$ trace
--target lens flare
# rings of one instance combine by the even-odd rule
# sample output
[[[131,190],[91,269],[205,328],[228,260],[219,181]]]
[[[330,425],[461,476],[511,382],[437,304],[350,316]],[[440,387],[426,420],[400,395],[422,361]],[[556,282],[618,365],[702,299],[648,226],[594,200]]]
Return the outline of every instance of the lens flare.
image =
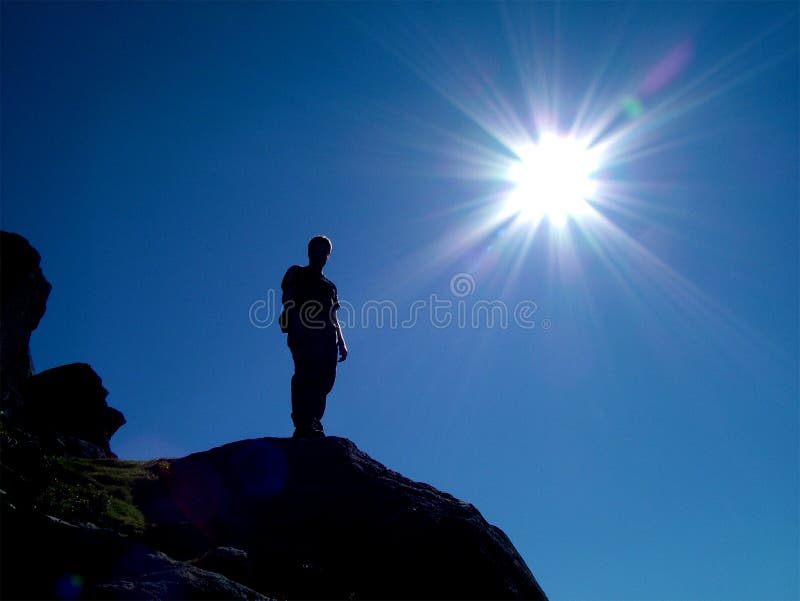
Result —
[[[594,175],[600,166],[600,155],[575,138],[544,134],[537,143],[524,146],[516,151],[518,159],[509,167],[507,179],[515,185],[508,198],[508,211],[528,221],[537,222],[545,218],[554,225],[563,226],[569,218],[588,212],[590,207],[587,201],[595,195],[597,184]]]

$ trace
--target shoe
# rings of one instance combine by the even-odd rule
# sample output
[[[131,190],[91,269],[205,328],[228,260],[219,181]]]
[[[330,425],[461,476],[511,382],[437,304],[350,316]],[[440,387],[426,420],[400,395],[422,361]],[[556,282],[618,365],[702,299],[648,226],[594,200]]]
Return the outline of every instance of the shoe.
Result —
[[[324,431],[306,427],[307,428],[296,428],[293,434],[292,438],[299,439],[325,438]]]

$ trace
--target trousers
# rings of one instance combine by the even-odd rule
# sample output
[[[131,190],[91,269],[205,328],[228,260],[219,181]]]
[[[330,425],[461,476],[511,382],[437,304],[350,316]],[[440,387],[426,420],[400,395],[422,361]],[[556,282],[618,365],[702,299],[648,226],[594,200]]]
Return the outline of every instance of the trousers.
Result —
[[[294,373],[291,379],[291,388],[292,420],[296,429],[322,432],[321,420],[325,411],[327,394],[332,390],[335,380],[338,355],[336,340],[336,333],[325,330],[298,333],[290,337],[289,344],[294,364]]]

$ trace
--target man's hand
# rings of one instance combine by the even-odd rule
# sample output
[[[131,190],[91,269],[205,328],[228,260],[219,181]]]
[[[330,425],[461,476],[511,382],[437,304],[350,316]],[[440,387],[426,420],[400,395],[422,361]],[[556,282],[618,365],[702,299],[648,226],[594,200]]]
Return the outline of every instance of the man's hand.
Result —
[[[339,357],[338,362],[342,362],[345,361],[348,355],[348,350],[344,342],[341,338],[337,343],[338,353],[339,351]]]

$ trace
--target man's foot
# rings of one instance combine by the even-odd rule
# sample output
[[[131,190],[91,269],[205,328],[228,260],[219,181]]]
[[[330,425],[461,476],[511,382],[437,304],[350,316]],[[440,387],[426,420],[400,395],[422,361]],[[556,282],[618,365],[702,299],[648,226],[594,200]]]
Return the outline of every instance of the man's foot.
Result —
[[[297,439],[300,438],[310,439],[311,438],[324,438],[325,436],[324,431],[311,428],[296,428],[292,437]]]

